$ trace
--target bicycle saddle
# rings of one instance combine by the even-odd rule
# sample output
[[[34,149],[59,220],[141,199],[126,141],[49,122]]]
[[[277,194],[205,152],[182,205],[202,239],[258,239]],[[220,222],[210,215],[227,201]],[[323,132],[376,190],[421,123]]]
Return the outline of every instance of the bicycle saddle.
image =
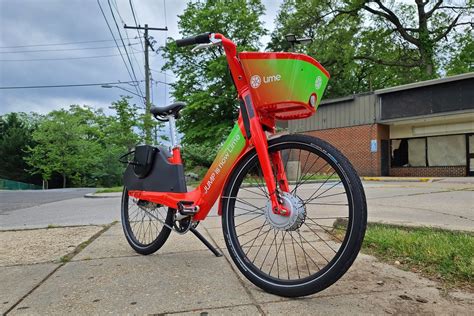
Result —
[[[185,107],[187,105],[183,102],[175,102],[175,103],[165,106],[152,106],[150,109],[150,113],[154,115],[155,117],[158,116],[167,116],[172,115],[177,118],[178,118],[179,114],[179,111]]]

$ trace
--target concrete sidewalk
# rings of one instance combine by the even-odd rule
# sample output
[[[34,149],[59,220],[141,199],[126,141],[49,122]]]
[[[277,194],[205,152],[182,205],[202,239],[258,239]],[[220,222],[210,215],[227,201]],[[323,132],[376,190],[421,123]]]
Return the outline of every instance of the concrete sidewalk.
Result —
[[[225,253],[224,257],[216,258],[191,234],[182,236],[174,233],[158,253],[148,256],[137,255],[126,242],[119,222],[108,229],[95,226],[0,232],[1,243],[0,254],[0,312],[11,314],[103,314],[107,313],[120,314],[130,313],[139,314],[183,314],[206,315],[202,313],[219,315],[296,314],[314,315],[339,314],[406,314],[410,313],[449,314],[471,314],[474,307],[474,294],[456,291],[444,293],[439,289],[439,284],[416,275],[379,262],[375,258],[361,254],[345,276],[329,289],[308,297],[297,299],[287,299],[265,293],[246,280],[236,269],[226,251],[220,226],[220,218],[210,217],[198,227],[200,231]],[[58,259],[71,251],[75,249],[78,253],[70,261],[62,262]],[[36,252],[38,247],[53,249],[39,258]],[[49,233],[47,246],[36,237]],[[85,241],[93,235],[92,242]],[[5,247],[5,241],[11,246]]]

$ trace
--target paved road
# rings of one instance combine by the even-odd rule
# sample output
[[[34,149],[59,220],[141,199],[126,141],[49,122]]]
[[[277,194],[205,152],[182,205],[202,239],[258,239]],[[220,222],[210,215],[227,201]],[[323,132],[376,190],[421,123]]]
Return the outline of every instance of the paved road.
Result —
[[[404,182],[364,182],[368,206],[368,220],[375,222],[382,222],[405,225],[430,226],[452,229],[474,231],[474,182],[464,178],[463,182],[458,179],[426,183]],[[115,198],[87,199],[82,196],[94,189],[70,189],[66,190],[8,192],[0,191],[0,229],[43,227],[50,225],[74,225],[105,224],[120,219],[120,193]],[[215,216],[217,212],[215,205],[210,214]]]
[[[95,191],[95,189],[86,188],[84,189],[66,189],[42,191],[0,191],[0,229],[15,229],[45,227],[49,225],[57,225],[64,226],[73,225],[106,224],[112,222],[120,218],[120,199],[116,198],[110,199],[85,199],[84,195]]]
[[[72,189],[53,189],[44,191],[42,190],[34,190],[12,191],[0,190],[0,214],[5,212],[39,205],[57,201],[61,201],[84,196],[84,194],[93,192],[97,189],[87,188],[74,188]]]

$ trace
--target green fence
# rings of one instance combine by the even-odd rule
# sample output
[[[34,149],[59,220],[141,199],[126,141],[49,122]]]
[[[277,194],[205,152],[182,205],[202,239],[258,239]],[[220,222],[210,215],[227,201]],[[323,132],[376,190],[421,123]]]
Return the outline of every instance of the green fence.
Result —
[[[0,179],[0,190],[33,190],[42,189],[42,187],[37,185],[31,184],[15,181],[4,179]]]

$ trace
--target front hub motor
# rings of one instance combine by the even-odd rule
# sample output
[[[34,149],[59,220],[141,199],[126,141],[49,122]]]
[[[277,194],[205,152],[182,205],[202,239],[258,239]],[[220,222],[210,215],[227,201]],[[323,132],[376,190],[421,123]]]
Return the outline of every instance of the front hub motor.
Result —
[[[271,201],[268,201],[264,211],[266,219],[274,228],[283,231],[293,231],[299,228],[303,224],[306,217],[306,209],[304,204],[302,200],[298,197],[296,197],[284,191],[281,195],[282,205],[290,211],[290,215],[286,216],[275,214],[272,209]]]

